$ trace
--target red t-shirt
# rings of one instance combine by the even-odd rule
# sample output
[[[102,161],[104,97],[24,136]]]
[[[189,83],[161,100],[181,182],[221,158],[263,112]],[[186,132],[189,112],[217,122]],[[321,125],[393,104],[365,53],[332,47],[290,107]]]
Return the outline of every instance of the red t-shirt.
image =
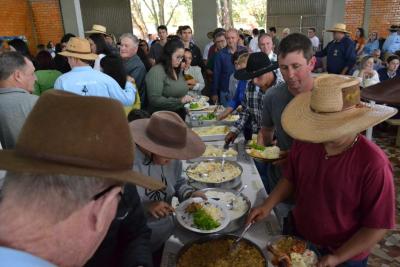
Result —
[[[325,159],[326,152],[322,144],[315,144],[296,141],[292,145],[286,170],[285,177],[294,184],[295,192],[295,206],[293,210],[294,220],[296,230],[301,237],[315,244],[329,249],[333,251],[338,248],[348,240],[362,227],[381,229],[392,229],[395,224],[395,197],[392,168],[384,152],[376,145],[368,140],[364,136],[360,136],[356,144],[348,150],[338,155]],[[364,259],[370,251],[366,251],[352,259]]]

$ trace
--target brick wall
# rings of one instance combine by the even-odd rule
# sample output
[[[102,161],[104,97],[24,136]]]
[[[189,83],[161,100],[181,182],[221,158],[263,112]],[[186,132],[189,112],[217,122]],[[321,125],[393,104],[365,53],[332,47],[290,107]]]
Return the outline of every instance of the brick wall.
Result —
[[[46,44],[50,40],[57,44],[64,33],[60,8],[58,0],[0,0],[0,36],[11,36],[24,35],[27,37],[30,50],[32,54],[36,54],[36,46],[41,43]]]
[[[345,23],[347,27],[347,29],[351,34],[353,38],[355,33],[357,27],[362,27],[363,23],[364,9],[364,5],[365,1],[363,0],[346,0],[345,3]]]
[[[34,25],[35,25],[37,39],[38,43],[47,44],[50,40],[55,44],[59,42],[61,38],[64,33],[60,8],[58,0],[36,0],[31,2],[32,9]]]
[[[373,31],[377,31],[381,37],[385,37],[390,33],[386,30],[393,24],[400,24],[400,0],[371,0],[370,12],[369,25],[369,32]],[[345,21],[348,30],[352,33],[353,38],[357,27],[363,27],[363,21],[365,5],[366,0],[346,0],[345,13]]]

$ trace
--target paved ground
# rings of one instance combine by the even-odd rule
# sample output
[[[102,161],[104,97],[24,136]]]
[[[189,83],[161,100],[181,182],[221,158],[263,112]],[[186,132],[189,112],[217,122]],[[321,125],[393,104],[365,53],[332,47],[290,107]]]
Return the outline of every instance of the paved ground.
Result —
[[[369,260],[368,266],[377,267],[400,267],[400,213],[399,215],[400,207],[400,148],[395,147],[395,129],[391,128],[386,128],[385,131],[374,131],[374,137],[376,134],[375,142],[383,149],[384,149],[394,167],[394,179],[396,187],[396,201],[397,207],[396,211],[397,219],[397,224],[396,229],[388,233],[384,240],[379,243],[373,250]]]

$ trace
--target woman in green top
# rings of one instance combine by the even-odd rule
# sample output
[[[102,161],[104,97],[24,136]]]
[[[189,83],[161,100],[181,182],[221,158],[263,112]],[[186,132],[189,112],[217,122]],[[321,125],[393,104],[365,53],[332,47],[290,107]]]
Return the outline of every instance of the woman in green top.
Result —
[[[55,81],[62,73],[57,70],[55,64],[51,55],[48,51],[40,51],[36,57],[37,69],[35,72],[37,79],[34,85],[34,94],[39,96],[46,90],[54,88]]]
[[[165,44],[162,57],[160,63],[152,67],[146,76],[145,80],[146,84],[147,110],[151,113],[162,110],[167,111],[173,111],[179,114],[184,120],[186,113],[184,107],[184,105],[193,99],[187,95],[189,89],[181,69],[181,64],[184,54],[184,47],[182,42],[178,39],[172,39]]]

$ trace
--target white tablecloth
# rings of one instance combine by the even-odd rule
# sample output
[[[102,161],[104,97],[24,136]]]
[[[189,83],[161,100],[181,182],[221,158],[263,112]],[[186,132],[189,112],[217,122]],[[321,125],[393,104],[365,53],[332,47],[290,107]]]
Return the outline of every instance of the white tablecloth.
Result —
[[[253,207],[260,205],[267,196],[267,194],[263,186],[261,179],[252,159],[244,152],[244,141],[240,141],[238,145],[239,152],[238,161],[241,165],[243,169],[242,180],[242,184],[246,184],[249,186],[242,192],[248,197],[251,202]],[[176,266],[175,257],[179,250],[184,244],[202,237],[202,235],[196,234],[177,226],[172,236],[166,241],[163,253],[161,265],[163,267],[172,267]],[[257,244],[260,248],[264,249],[270,236],[280,234],[280,228],[277,220],[274,214],[270,214],[265,220],[254,225],[250,229],[246,234],[245,237]],[[223,144],[223,142],[213,142],[213,144]],[[188,164],[184,162],[184,171]]]

